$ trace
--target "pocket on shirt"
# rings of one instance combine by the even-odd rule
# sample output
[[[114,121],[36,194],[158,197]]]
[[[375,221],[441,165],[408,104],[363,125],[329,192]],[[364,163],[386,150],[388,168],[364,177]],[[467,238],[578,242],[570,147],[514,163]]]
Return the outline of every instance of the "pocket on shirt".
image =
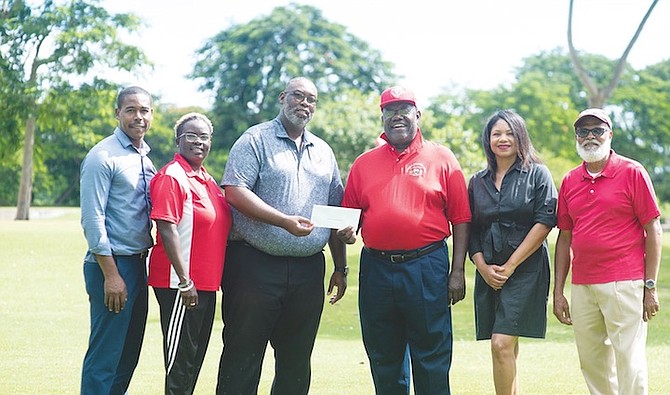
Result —
[[[529,231],[529,229],[515,224],[508,232],[508,236],[504,244],[505,248],[501,252],[499,262],[503,263],[507,261],[510,257],[522,243]],[[525,272],[534,272],[538,270],[537,259],[533,259],[540,249],[528,257],[524,263],[517,267],[516,271]]]

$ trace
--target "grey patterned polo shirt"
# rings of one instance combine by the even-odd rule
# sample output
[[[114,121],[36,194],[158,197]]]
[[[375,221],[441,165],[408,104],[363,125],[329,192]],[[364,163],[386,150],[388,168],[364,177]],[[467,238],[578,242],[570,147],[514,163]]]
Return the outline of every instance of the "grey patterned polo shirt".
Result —
[[[288,215],[299,215],[310,218],[313,205],[328,205],[339,206],[343,195],[343,186],[334,153],[327,143],[306,129],[303,135],[303,143],[300,153],[278,118],[255,125],[242,134],[232,147],[220,186],[236,186],[245,187],[252,191],[269,205]],[[307,256],[315,254],[324,248],[330,236],[330,228],[314,228],[310,235],[303,237],[294,236],[282,228],[251,219],[231,207],[233,215],[233,225],[230,235],[230,240],[243,240],[261,251],[277,256]]]

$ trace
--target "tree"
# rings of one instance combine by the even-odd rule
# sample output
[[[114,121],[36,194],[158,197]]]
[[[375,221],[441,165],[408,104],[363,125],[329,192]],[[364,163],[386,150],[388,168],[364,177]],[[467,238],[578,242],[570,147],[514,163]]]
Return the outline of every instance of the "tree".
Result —
[[[221,137],[213,143],[216,147],[227,149],[246,128],[253,124],[275,117],[278,111],[277,97],[291,77],[305,76],[313,80],[319,90],[320,101],[328,97],[334,101],[337,93],[352,88],[365,92],[379,92],[396,79],[391,70],[391,64],[382,60],[379,51],[371,49],[366,43],[346,31],[345,27],[325,20],[319,10],[310,6],[292,4],[286,7],[275,8],[268,16],[255,19],[245,25],[235,25],[213,37],[197,53],[197,60],[191,77],[203,80],[200,90],[213,90],[216,98],[212,112],[212,120]]]
[[[622,73],[627,63],[627,58],[651,13],[659,0],[653,0],[649,8],[645,14],[636,31],[617,62],[615,69],[608,83],[604,88],[600,88],[598,84],[590,77],[588,72],[581,62],[573,43],[572,34],[573,6],[574,0],[570,0],[569,7],[567,38],[570,56],[578,77],[582,83],[588,94],[588,103],[589,107],[603,107],[606,102],[610,99],[615,89],[618,84]]]
[[[23,104],[19,113],[24,127],[23,154],[16,220],[28,220],[31,201],[34,165],[33,161],[35,137],[39,129],[37,118],[46,92],[50,86],[65,84],[76,76],[84,76],[96,66],[131,70],[142,64],[148,63],[142,51],[135,46],[124,44],[118,37],[120,30],[135,31],[139,25],[138,18],[131,14],[120,14],[110,15],[105,9],[98,6],[99,0],[74,0],[61,2],[50,0],[34,6],[18,1],[9,0],[7,8],[3,3],[0,32],[0,61],[5,69],[2,81],[12,81],[12,98]]]
[[[589,106],[588,95],[583,90],[581,81],[572,68],[570,56],[557,49],[526,58],[516,74],[517,80],[507,93],[492,94],[500,101],[517,103],[513,106],[525,117],[535,145],[552,165],[552,173],[555,180],[560,180],[567,169],[566,164],[580,162],[574,150],[574,136],[571,124],[581,110]],[[654,183],[658,197],[666,202],[670,197],[670,165],[667,160],[670,150],[670,60],[637,71],[627,64],[619,73],[619,82],[606,107],[611,114],[615,136],[612,145],[615,150],[642,163],[649,172]],[[620,63],[604,56],[585,53],[580,55],[581,64],[589,71],[589,76],[595,85],[601,86],[607,83]]]
[[[533,142],[541,157],[551,170],[555,183],[559,185],[564,174],[581,161],[574,149],[575,140],[572,125],[578,114],[587,104],[586,95],[581,88],[581,82],[572,69],[570,56],[559,48],[525,58],[521,67],[516,70],[516,81],[488,90],[462,90],[455,89],[431,99],[430,108],[436,120],[437,130],[445,129],[450,136],[446,143],[454,150],[465,169],[477,161],[469,160],[467,149],[472,150],[475,145],[470,135],[459,136],[459,130],[480,133],[488,116],[497,110],[508,108],[515,110],[525,119]],[[613,95],[607,108],[613,120],[614,138],[612,145],[616,151],[640,162],[650,173],[658,197],[663,201],[670,201],[670,163],[667,159],[670,153],[670,59],[637,71],[627,64],[621,74],[619,86]],[[599,83],[608,80],[617,64],[615,60],[588,53],[581,55],[581,63],[590,70],[590,78]]]
[[[670,152],[670,59],[657,64],[649,66],[635,74],[635,78],[631,79],[620,86],[612,99],[618,110],[616,118],[617,129],[614,135],[613,145],[618,152],[626,156],[633,158],[642,163],[649,172],[659,199],[666,202],[670,201],[670,163],[668,159]]]
[[[53,86],[46,92],[38,113],[37,122],[40,126],[40,133],[36,135],[35,148],[36,165],[34,170],[35,184],[33,194],[34,203],[40,205],[77,206],[79,202],[79,171],[82,160],[91,147],[110,134],[118,124],[114,114],[115,100],[121,86],[99,79],[94,79],[91,84],[85,83],[75,89],[68,84]],[[187,112],[203,110],[193,108],[181,109],[163,105],[154,98],[154,115],[150,131],[145,138],[151,149],[150,156],[156,167],[161,167],[174,157],[176,146],[172,127],[179,116]]]
[[[449,93],[445,92],[431,99],[431,104],[422,111],[421,130],[425,139],[439,143],[451,149],[458,160],[467,179],[486,164],[484,155],[481,149],[481,134],[487,114],[483,115],[483,111],[478,102],[476,91],[452,86]]]
[[[89,148],[111,132],[115,124],[114,113],[114,101],[118,87],[105,81],[95,79],[92,84],[83,84],[76,89],[65,83],[53,86],[46,91],[38,109],[36,120],[40,133],[36,134],[34,150],[35,165],[33,173],[35,184],[33,188],[33,203],[39,205],[62,205],[75,206],[79,204],[79,166]]]
[[[379,106],[379,93],[369,93],[365,94],[355,89],[349,89],[338,93],[338,100],[320,100],[315,116],[308,126],[309,130],[329,143],[336,156],[342,179],[346,180],[351,165],[358,155],[374,147],[376,140],[383,131],[381,120],[381,114]]]

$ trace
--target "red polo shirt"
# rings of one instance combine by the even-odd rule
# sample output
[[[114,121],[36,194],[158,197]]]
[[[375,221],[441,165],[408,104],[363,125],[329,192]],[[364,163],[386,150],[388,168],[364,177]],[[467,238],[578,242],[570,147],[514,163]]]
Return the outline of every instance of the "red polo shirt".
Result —
[[[572,232],[572,284],[598,284],[616,281],[644,279],[645,236],[644,225],[660,215],[652,183],[644,167],[636,161],[620,156],[611,150],[609,160],[602,172],[595,179],[589,175],[584,164],[570,171],[563,179],[559,194],[558,211],[558,228]]]
[[[203,177],[198,176],[180,154],[176,154],[173,160],[160,170],[150,183],[150,192],[152,204],[151,219],[162,220],[176,224],[181,243],[183,260],[197,290],[216,291],[220,286],[228,235],[232,222],[230,208],[225,200],[223,192],[214,179],[201,167]],[[159,232],[156,244],[152,250],[149,262],[148,285],[160,288],[177,288],[179,279],[167,255]]]
[[[458,162],[452,152],[446,147],[430,142],[424,141],[419,130],[411,145],[399,154],[392,144],[384,144],[359,156],[352,165],[345,189],[342,207],[361,208],[362,214],[361,234],[365,245],[370,248],[382,250],[404,250],[415,249],[451,236],[450,225],[470,222],[471,216],[465,178]]]

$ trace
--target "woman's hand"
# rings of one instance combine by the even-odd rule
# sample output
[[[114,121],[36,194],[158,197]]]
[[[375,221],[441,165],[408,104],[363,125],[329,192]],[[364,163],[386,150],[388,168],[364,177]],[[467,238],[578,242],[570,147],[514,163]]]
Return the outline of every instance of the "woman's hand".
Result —
[[[506,282],[509,277],[506,273],[505,267],[496,265],[478,264],[477,269],[480,274],[487,284],[492,288],[496,290],[500,290]]]

